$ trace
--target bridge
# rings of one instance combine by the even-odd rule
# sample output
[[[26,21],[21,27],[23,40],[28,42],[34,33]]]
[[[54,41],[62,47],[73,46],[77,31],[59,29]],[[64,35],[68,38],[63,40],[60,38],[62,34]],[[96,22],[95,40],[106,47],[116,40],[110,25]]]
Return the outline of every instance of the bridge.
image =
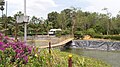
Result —
[[[68,43],[69,43],[70,41],[71,43],[74,38],[70,36],[65,36],[57,37],[51,36],[53,37],[43,36],[39,36],[36,38],[29,37],[32,38],[32,39],[27,40],[27,43],[33,46],[36,46],[40,48],[48,48],[49,47],[49,43],[51,43],[51,47],[56,47],[63,46]]]
[[[63,46],[67,43],[73,40],[75,38],[69,38],[65,40],[56,44],[51,44],[51,47],[56,47]],[[40,46],[39,48],[48,48],[50,46],[48,45],[44,46]]]

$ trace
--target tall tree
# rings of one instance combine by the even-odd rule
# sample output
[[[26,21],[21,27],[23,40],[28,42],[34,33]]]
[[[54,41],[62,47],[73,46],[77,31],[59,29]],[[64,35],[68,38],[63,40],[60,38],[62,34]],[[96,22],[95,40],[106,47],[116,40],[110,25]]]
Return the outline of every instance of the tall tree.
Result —
[[[51,22],[52,22],[53,29],[54,28],[58,28],[57,22],[58,14],[57,12],[52,12],[48,14],[48,21]]]

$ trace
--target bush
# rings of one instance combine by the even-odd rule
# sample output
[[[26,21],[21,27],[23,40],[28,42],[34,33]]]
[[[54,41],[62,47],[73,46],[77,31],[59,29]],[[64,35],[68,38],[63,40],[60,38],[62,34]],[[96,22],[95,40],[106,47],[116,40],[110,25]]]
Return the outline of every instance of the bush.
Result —
[[[24,34],[24,32],[20,31],[18,32],[18,36],[23,36]]]
[[[70,30],[62,30],[62,35],[65,35],[70,34]]]
[[[74,35],[75,39],[78,39],[83,37],[83,32],[81,31],[75,31]]]
[[[88,35],[92,36],[96,34],[93,28],[91,28],[86,31],[84,31],[85,36],[86,35]]]
[[[84,35],[89,35],[93,37],[96,33],[95,32],[93,28],[91,28],[85,31],[75,31],[74,34],[76,39],[83,38]]]
[[[12,63],[17,62],[19,63],[19,62],[23,63],[27,63],[28,61],[28,55],[30,55],[32,50],[32,47],[27,46],[25,43],[18,41],[18,42],[13,39],[10,38],[6,36],[3,36],[1,33],[0,36],[0,54],[2,51],[2,56],[0,56],[1,61],[0,59],[1,63],[2,65],[3,63],[3,65],[7,63],[6,61],[9,59],[8,63],[9,62],[14,62]]]
[[[60,37],[62,34],[62,32],[60,31],[56,31],[55,33],[56,37]]]
[[[120,40],[120,35],[94,35],[94,38],[100,38],[107,39],[116,40]]]

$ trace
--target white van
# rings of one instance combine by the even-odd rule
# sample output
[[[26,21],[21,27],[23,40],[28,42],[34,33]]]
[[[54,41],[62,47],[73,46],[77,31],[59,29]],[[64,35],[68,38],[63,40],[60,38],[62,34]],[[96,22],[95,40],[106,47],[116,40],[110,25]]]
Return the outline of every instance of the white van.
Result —
[[[49,29],[51,30],[47,33],[50,35],[54,35],[56,31],[63,31],[60,29]]]

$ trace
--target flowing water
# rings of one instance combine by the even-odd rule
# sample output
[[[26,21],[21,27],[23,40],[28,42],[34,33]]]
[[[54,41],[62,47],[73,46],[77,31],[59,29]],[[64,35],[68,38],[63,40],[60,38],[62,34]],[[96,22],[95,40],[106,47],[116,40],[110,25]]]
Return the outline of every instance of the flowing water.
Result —
[[[80,55],[93,58],[101,60],[107,63],[112,65],[112,67],[120,67],[120,52],[118,51],[111,51],[107,52],[109,51],[97,50],[93,50],[83,49],[77,48],[73,48],[71,49],[67,49],[64,51],[68,52]]]

